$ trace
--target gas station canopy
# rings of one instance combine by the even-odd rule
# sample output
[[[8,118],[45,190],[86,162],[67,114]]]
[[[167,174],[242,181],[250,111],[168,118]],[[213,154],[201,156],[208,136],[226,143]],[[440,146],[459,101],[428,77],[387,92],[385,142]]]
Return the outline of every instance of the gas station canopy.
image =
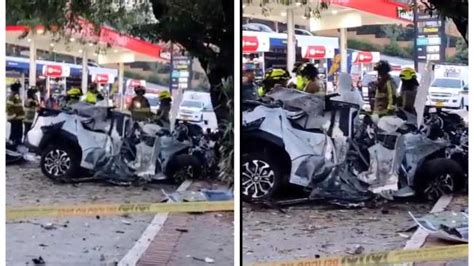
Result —
[[[152,61],[168,61],[160,55],[162,50],[159,45],[153,44],[130,36],[124,35],[107,27],[101,27],[98,33],[85,27],[79,32],[72,32],[66,33],[64,37],[56,36],[50,32],[45,32],[43,26],[37,26],[33,31],[27,26],[16,25],[6,27],[6,42],[10,44],[26,47],[30,47],[30,42],[34,39],[36,49],[47,50],[52,50],[56,53],[79,57],[83,57],[83,52],[87,52],[88,58],[93,59],[99,64],[126,63]],[[25,33],[34,33],[28,34],[25,38]]]
[[[404,11],[408,9],[408,6],[388,0],[338,0],[324,1],[329,3],[328,9],[320,10],[321,18],[309,18],[306,6],[299,4],[302,1],[293,1],[294,3],[289,6],[284,5],[275,0],[271,0],[263,7],[270,12],[262,12],[262,8],[259,1],[251,1],[244,6],[244,16],[252,18],[287,23],[287,11],[290,7],[294,13],[294,24],[297,25],[309,27],[311,32],[326,30],[357,27],[365,25],[388,24],[402,24],[404,25],[412,23],[412,21],[409,14]],[[322,1],[308,0],[307,6],[315,5]]]

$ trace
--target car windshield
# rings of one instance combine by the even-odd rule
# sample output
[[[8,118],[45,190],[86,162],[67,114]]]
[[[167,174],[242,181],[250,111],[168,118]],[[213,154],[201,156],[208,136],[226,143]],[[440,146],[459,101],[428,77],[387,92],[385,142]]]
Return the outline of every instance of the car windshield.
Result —
[[[435,79],[431,86],[434,87],[454,88],[460,88],[461,86],[461,80],[453,79]]]
[[[370,82],[378,80],[377,79],[377,75],[373,74],[367,74],[363,76],[362,81],[362,86],[367,87]]]
[[[146,97],[151,107],[152,106],[157,106],[159,105],[159,101],[157,97]]]
[[[198,108],[202,108],[202,103],[198,101],[182,101],[184,102],[180,105],[184,107]]]

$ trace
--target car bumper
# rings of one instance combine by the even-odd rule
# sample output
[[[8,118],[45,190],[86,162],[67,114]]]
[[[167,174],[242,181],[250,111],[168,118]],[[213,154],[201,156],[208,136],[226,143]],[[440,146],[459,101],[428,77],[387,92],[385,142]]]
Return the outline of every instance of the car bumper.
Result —
[[[426,101],[426,106],[440,108],[451,108],[456,109],[461,107],[461,99],[455,99],[451,98],[443,99],[438,99],[432,98]]]

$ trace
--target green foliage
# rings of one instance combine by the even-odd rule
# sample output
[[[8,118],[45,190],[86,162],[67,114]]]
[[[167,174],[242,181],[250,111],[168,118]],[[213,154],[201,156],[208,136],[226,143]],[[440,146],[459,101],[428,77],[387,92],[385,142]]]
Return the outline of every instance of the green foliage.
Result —
[[[234,158],[234,112],[233,95],[234,91],[232,78],[229,78],[223,81],[222,88],[223,96],[225,97],[228,110],[230,110],[226,118],[219,122],[219,129],[224,131],[223,138],[220,143],[220,147],[219,152],[221,156],[219,164],[220,172],[219,177],[221,180],[233,183],[234,175],[234,164],[233,166]]]
[[[348,48],[357,50],[368,51],[381,51],[382,49],[383,48],[379,45],[373,44],[367,41],[351,39],[352,40],[348,40]]]
[[[400,26],[391,24],[392,25],[384,25],[383,24],[382,29],[386,37],[391,39],[390,40],[391,44],[396,43],[398,38],[401,34],[402,31]]]
[[[408,58],[410,57],[406,50],[402,48],[395,42],[393,42],[383,48],[382,53],[383,53],[387,55],[401,57]]]
[[[448,58],[447,61],[451,63],[456,63],[468,65],[468,48],[466,43],[461,39],[456,43],[456,54],[452,57]]]

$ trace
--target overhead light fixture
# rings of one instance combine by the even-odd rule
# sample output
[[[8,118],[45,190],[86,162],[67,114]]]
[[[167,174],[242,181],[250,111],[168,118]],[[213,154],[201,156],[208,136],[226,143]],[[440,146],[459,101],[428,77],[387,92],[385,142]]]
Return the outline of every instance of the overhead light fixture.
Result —
[[[43,27],[39,27],[36,29],[36,33],[41,35],[42,34],[44,33],[44,28]]]
[[[298,1],[296,2],[296,6],[298,6],[298,7],[302,5],[302,3]]]
[[[116,49],[114,49],[114,53],[118,53],[118,50]]]
[[[92,47],[94,44],[92,43],[87,44]]]
[[[282,16],[286,16],[288,14],[285,12],[281,12],[280,16],[281,15]]]
[[[50,46],[53,47],[56,45],[54,43],[50,43]]]
[[[338,14],[338,11],[336,10],[332,10],[332,14],[334,15]]]
[[[82,53],[84,51],[81,49],[77,52]]]
[[[29,37],[27,40],[27,42],[31,42],[32,41]]]
[[[245,3],[244,5],[243,3],[242,8],[245,9],[246,7]]]
[[[69,40],[70,42],[74,42],[75,40],[76,39],[71,37]]]

